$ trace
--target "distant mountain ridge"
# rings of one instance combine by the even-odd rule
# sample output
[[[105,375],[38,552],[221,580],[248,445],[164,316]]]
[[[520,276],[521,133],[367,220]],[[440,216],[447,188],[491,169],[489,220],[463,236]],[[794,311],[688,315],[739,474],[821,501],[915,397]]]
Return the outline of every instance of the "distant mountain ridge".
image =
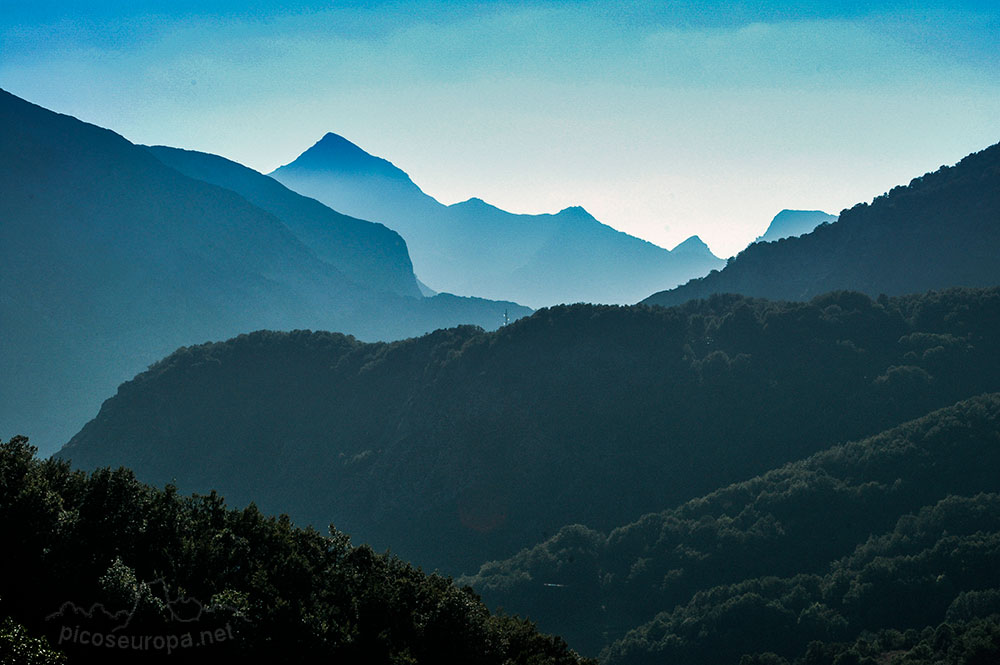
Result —
[[[405,242],[398,234],[382,225],[342,215],[320,203],[289,190],[275,180],[237,163],[216,155],[162,146],[147,147],[161,162],[188,176],[235,191],[253,204],[275,215],[312,251],[321,259],[335,266],[354,282],[376,291],[382,290],[413,297],[420,295]]]
[[[837,216],[820,211],[786,210],[781,211],[774,217],[763,235],[757,238],[754,242],[774,242],[789,237],[795,237],[809,233],[822,223],[832,223],[838,220]]]
[[[534,306],[576,302],[631,303],[663,281],[679,283],[723,265],[704,244],[696,241],[677,254],[602,224],[580,207],[569,207],[555,214],[526,215],[508,213],[475,197],[446,207],[422,191],[405,172],[386,160],[370,155],[343,137],[330,133],[289,164],[270,174],[289,187],[345,213],[381,222],[399,232],[407,241],[418,277],[431,288],[490,297],[498,295]]]
[[[1000,143],[964,158],[957,165],[926,174],[873,200],[871,204],[862,203],[842,212],[836,223],[822,225],[805,235],[772,243],[754,243],[728,262],[724,269],[670,290],[660,291],[642,300],[643,304],[670,306],[719,293],[733,293],[773,299],[806,300],[827,291],[842,289],[856,290],[875,296],[881,294],[894,295],[960,286],[976,287],[1000,284],[1000,159]]]
[[[516,304],[446,295],[421,299],[402,238],[382,226],[340,216],[281,187],[266,177],[210,155],[197,157],[219,173],[234,175],[247,195],[290,219],[289,224],[233,191],[180,173],[146,150],[112,132],[47,110],[0,90],[0,161],[0,317],[3,339],[0,348],[0,436],[29,433],[47,454],[90,418],[117,384],[178,347],[258,329],[333,328],[374,340],[407,337],[463,323],[494,327],[531,311]]]

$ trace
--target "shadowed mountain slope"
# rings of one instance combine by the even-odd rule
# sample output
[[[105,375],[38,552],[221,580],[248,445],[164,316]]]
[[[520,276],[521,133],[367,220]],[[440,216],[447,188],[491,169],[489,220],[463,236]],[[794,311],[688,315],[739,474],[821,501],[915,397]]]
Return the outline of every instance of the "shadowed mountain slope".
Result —
[[[48,454],[97,412],[100,403],[119,383],[177,347],[257,329],[328,328],[342,330],[369,339],[392,339],[420,334],[436,328],[466,323],[499,326],[506,309],[512,319],[529,311],[514,304],[441,296],[429,299],[406,297],[360,285],[300,241],[283,221],[230,190],[187,177],[115,133],[42,108],[0,90],[0,161],[0,318],[3,338],[0,353],[0,430],[9,434],[30,433]],[[398,235],[384,232],[389,245],[382,254],[402,261],[385,283],[402,285],[408,269]]]
[[[509,213],[475,198],[447,207],[424,193],[403,171],[384,159],[374,157],[340,136],[329,134],[291,163],[270,174],[289,187],[345,213],[381,222],[401,233],[409,247],[417,275],[432,289],[511,299],[534,306],[578,302],[631,303],[661,283],[679,283],[723,265],[700,240],[677,254],[603,225],[579,207],[568,208],[556,214],[522,215]]]
[[[161,146],[148,148],[160,161],[188,176],[226,188],[239,194],[254,205],[278,217],[292,233],[318,257],[342,271],[352,281],[376,291],[382,290],[413,297],[420,296],[405,243],[399,235],[384,226],[340,214],[318,202],[291,191],[273,179],[222,157],[210,154]]]
[[[749,480],[725,487],[669,510],[650,514],[604,534],[579,525],[565,527],[550,539],[507,560],[486,563],[477,574],[459,581],[473,585],[491,605],[530,616],[547,630],[557,630],[580,650],[594,654],[660,613],[687,604],[697,592],[748,579],[823,572],[832,561],[847,555],[871,535],[890,530],[901,517],[954,495],[963,496],[1000,491],[1000,477],[993,471],[1000,460],[1000,394],[991,394],[964,401],[864,440],[839,445]],[[626,647],[616,646],[613,651],[633,651],[632,660],[652,657],[633,642]],[[770,650],[795,651],[773,636]],[[710,641],[703,641],[698,648],[710,653]]]
[[[962,159],[957,165],[924,175],[875,199],[871,204],[861,204],[842,212],[837,223],[824,225],[802,237],[782,239],[776,243],[754,243],[727,264],[726,268],[671,290],[658,292],[645,299],[642,303],[668,306],[717,293],[734,293],[774,299],[805,300],[828,291],[843,289],[861,291],[874,297],[882,293],[893,295],[959,286],[988,286],[1000,284],[1000,159],[1000,145],[996,145]]]
[[[360,540],[392,549],[426,567],[472,572],[485,560],[507,557],[574,522],[605,530],[851,438],[863,437],[971,395],[1000,388],[1000,291],[992,289],[948,292],[873,301],[857,293],[828,294],[808,303],[775,303],[736,297],[715,298],[672,309],[575,305],[543,310],[490,334],[466,326],[392,344],[366,344],[332,333],[259,333],[179,351],[126,384],[60,453],[81,467],[125,464],[150,483],[175,479],[186,489],[216,487],[238,502],[252,500],[303,522],[336,524]]]

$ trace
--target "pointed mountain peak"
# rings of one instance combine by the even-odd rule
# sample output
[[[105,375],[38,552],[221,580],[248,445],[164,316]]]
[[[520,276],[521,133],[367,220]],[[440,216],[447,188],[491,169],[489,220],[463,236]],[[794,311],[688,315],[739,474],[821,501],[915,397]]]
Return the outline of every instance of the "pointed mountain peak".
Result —
[[[349,140],[333,132],[329,132],[292,162],[279,168],[275,172],[303,171],[322,172],[332,172],[342,174],[373,175],[410,182],[410,178],[406,173],[388,161],[370,154]]]
[[[556,215],[589,220],[596,220],[593,216],[581,206],[570,206],[559,211]]]
[[[837,220],[837,216],[820,211],[808,211],[784,209],[773,218],[764,234],[756,239],[755,242],[765,242],[774,241],[788,237],[800,236],[810,232],[822,223],[831,223]]]
[[[478,197],[472,197],[466,200],[449,205],[449,208],[466,214],[477,215],[489,215],[489,219],[494,219],[493,214],[503,212],[498,208]]]
[[[698,235],[693,235],[683,241],[670,250],[672,254],[676,253],[687,254],[706,254],[714,256],[707,244],[702,241]]]
[[[344,153],[361,155],[371,157],[371,155],[347,139],[339,135],[332,132],[328,132],[306,152],[313,151],[317,151],[336,154]]]

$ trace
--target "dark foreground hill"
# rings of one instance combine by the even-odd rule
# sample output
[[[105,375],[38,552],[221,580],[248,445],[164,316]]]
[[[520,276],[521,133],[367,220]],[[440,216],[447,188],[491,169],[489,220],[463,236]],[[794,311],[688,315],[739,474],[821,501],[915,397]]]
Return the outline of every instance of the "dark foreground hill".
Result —
[[[672,305],[718,293],[734,293],[773,299],[806,300],[824,292],[843,289],[861,291],[874,297],[882,293],[893,295],[959,286],[974,287],[1000,285],[1000,157],[1000,144],[963,158],[957,165],[924,175],[875,199],[871,204],[860,204],[842,212],[837,222],[821,226],[809,234],[772,243],[754,243],[729,262],[725,268],[668,291],[662,291],[646,298],[644,304]]]
[[[602,661],[608,665],[672,662],[700,665],[727,663],[781,663],[783,657],[804,664],[946,663],[960,665],[1000,663],[1000,494],[948,498],[899,519],[894,528],[861,542],[852,552],[818,572],[784,577],[760,577],[700,592],[687,603],[661,613],[602,653]],[[986,633],[964,643],[955,636],[970,629]],[[922,640],[930,643],[905,660],[899,657]]]
[[[664,284],[678,284],[723,265],[696,236],[670,251],[616,230],[601,223],[580,207],[569,207],[555,214],[526,215],[508,213],[477,198],[446,206],[424,193],[409,176],[390,162],[371,155],[340,136],[328,134],[292,162],[270,174],[289,187],[345,213],[384,223],[402,234],[409,247],[418,277],[431,288],[462,294],[511,299],[536,307],[575,302],[630,303]]]
[[[343,330],[367,339],[396,339],[464,323],[497,327],[506,309],[512,319],[529,311],[514,304],[443,296],[420,299],[405,248],[399,236],[382,227],[321,211],[317,202],[296,218],[288,209],[289,224],[234,192],[181,174],[115,133],[41,108],[0,90],[0,249],[0,319],[3,337],[0,352],[0,430],[5,436],[30,432],[48,454],[95,414],[103,400],[119,383],[180,346],[263,328],[288,329],[311,327]],[[368,258],[357,258],[346,244],[350,235]],[[308,245],[295,234],[312,230]],[[341,247],[322,249],[326,242],[343,243]]]
[[[330,536],[293,527],[286,517],[266,517],[252,505],[242,510],[228,509],[219,494],[183,497],[171,485],[161,490],[137,482],[130,471],[102,469],[90,475],[71,471],[65,462],[34,459],[34,449],[21,437],[0,445],[0,530],[4,537],[4,574],[0,578],[0,655],[5,663],[55,664],[60,659],[36,639],[45,636],[49,646],[68,655],[68,663],[142,663],[323,662],[356,664],[455,663],[569,665],[581,662],[562,640],[539,634],[530,623],[510,616],[492,615],[469,588],[458,588],[448,578],[426,574],[389,554],[378,554],[366,546],[352,546],[347,535],[331,529]]]
[[[509,556],[575,522],[605,530],[845,441],[869,436],[963,398],[1000,389],[1000,289],[965,290],[874,300],[857,293],[831,293],[807,303],[774,303],[731,295],[671,308],[572,306],[544,310],[490,334],[467,326],[393,344],[366,344],[332,333],[254,333],[225,342],[181,349],[125,385],[59,454],[83,468],[125,464],[147,482],[176,480],[184,489],[218,488],[238,504],[253,500],[269,510],[285,511],[302,523],[336,524],[360,541],[387,547],[427,567],[472,572],[484,561]]]
[[[984,492],[1000,492],[1000,393],[961,402],[867,439],[837,446],[743,482],[728,486],[669,510],[654,513],[604,534],[579,525],[563,527],[554,537],[507,560],[485,564],[477,575],[460,580],[474,586],[489,604],[531,616],[545,630],[558,631],[585,654],[609,647],[613,662],[650,662],[654,653],[668,662],[667,652],[680,662],[735,662],[753,647],[794,657],[813,639],[854,639],[861,629],[918,628],[943,621],[945,610],[963,591],[979,590],[995,571],[971,560],[963,574],[944,585],[934,582],[940,570],[921,570],[919,575],[932,578],[921,592],[902,568],[869,570],[864,581],[828,590],[826,598],[811,592],[785,604],[796,604],[797,626],[761,630],[760,620],[737,619],[736,612],[753,612],[754,599],[741,599],[735,608],[712,587],[737,584],[743,595],[796,575],[825,575],[833,562],[864,546],[870,535],[896,530],[904,537],[917,531],[910,515],[955,495],[969,498]],[[915,550],[934,545],[943,531],[971,534],[997,525],[982,518],[998,504],[995,496],[987,501],[968,499],[958,505],[976,504],[979,516],[939,518],[938,533]],[[900,593],[922,594],[921,609],[900,609],[911,601]],[[687,607],[656,619],[670,626],[657,630],[650,623],[658,613]],[[834,609],[810,606],[812,602],[837,603]],[[854,597],[831,599],[829,595],[848,592]],[[679,627],[688,618],[696,623]]]

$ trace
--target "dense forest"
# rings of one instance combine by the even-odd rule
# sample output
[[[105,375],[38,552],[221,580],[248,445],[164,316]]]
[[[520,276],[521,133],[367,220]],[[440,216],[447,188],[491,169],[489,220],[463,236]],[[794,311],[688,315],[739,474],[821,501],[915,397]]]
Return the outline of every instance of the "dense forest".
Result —
[[[183,348],[126,384],[59,454],[82,468],[126,465],[147,483],[175,482],[187,491],[217,489],[239,506],[251,500],[271,512],[287,512],[299,523],[334,524],[362,542],[392,549],[408,560],[453,574],[476,571],[484,561],[508,557],[574,523],[605,531],[848,440],[867,437],[965,398],[1000,389],[1000,289],[950,291],[874,300],[859,293],[832,293],[805,303],[775,303],[736,296],[718,297],[674,308],[575,306],[546,309],[492,333],[466,326],[392,344],[366,344],[332,333],[253,333],[226,342]]]
[[[992,286],[1000,283],[1000,234],[996,233],[1000,212],[1000,145],[996,145],[968,156],[952,167],[944,166],[874,199],[871,204],[862,203],[842,212],[837,223],[823,225],[807,235],[771,243],[754,243],[729,262],[726,267],[671,290],[659,292],[642,301],[647,304],[677,305],[694,298],[704,298],[716,293],[735,293],[773,299],[806,300],[831,290],[850,289],[874,296],[884,293],[892,295],[958,286]]]
[[[681,622],[708,608],[708,601],[687,605],[691,598],[717,598],[717,590],[704,597],[707,589],[752,580],[824,573],[832,561],[864,548],[869,535],[912,526],[910,515],[936,503],[965,506],[974,512],[962,520],[939,506],[933,514],[954,536],[961,525],[986,529],[991,522],[978,519],[996,508],[997,498],[957,499],[1000,490],[1000,393],[967,400],[869,438],[840,445],[746,481],[725,487],[669,510],[649,514],[636,521],[603,534],[579,525],[563,527],[554,537],[507,560],[485,564],[476,575],[460,580],[477,588],[487,602],[529,614],[543,629],[557,632],[582,651],[594,653],[619,639],[611,654],[632,653],[624,662],[640,662],[663,646],[651,643],[649,626],[625,636],[625,631],[648,622],[660,610],[686,605]],[[944,616],[910,619],[900,612],[896,623],[854,616],[859,606],[839,610],[850,626],[831,634],[839,640],[863,630],[884,627],[919,628]],[[741,654],[706,650],[722,648],[711,631],[709,639],[677,662],[736,662]],[[869,605],[884,592],[885,612],[893,613],[893,605],[910,602],[892,590],[868,590],[864,602]],[[782,643],[766,632],[767,649],[794,655],[797,642]],[[969,560],[967,574],[989,575],[991,570]],[[953,584],[940,592],[952,598],[964,588]],[[802,633],[801,640],[830,639],[820,633]],[[659,635],[680,635],[675,623]],[[729,615],[721,623],[743,625]],[[743,635],[735,644],[747,644]]]
[[[562,640],[539,634],[530,622],[511,616],[491,614],[475,594],[438,575],[428,575],[393,556],[351,544],[348,536],[331,528],[329,536],[293,526],[287,516],[266,517],[252,504],[241,510],[229,509],[218,494],[182,496],[173,485],[160,490],[138,482],[130,471],[102,469],[88,475],[54,459],[40,460],[23,436],[0,445],[0,519],[6,572],[0,579],[0,658],[4,663],[49,664],[64,662],[140,662],[290,662],[302,659],[343,663],[494,663],[498,665],[568,665],[581,662]]]
[[[653,620],[632,631],[601,656],[608,665],[656,661],[706,665],[740,662],[741,656],[769,652],[792,657],[806,651],[805,662],[824,662],[808,652],[812,643],[850,641],[862,631],[938,629],[946,632],[949,620],[961,624],[978,619],[1000,620],[1000,494],[984,494],[971,497],[951,497],[900,519],[895,528],[858,546],[851,554],[832,563],[825,572],[787,577],[760,577],[699,592],[691,601],[656,616]],[[994,642],[976,656],[982,662],[995,662],[1000,656],[1000,642]],[[847,649],[840,662],[850,662]]]

